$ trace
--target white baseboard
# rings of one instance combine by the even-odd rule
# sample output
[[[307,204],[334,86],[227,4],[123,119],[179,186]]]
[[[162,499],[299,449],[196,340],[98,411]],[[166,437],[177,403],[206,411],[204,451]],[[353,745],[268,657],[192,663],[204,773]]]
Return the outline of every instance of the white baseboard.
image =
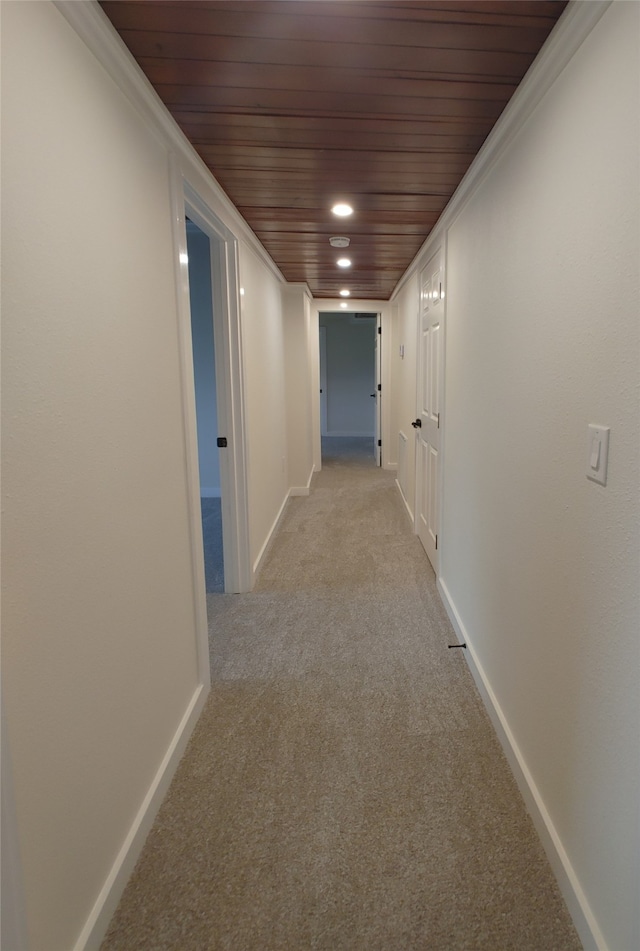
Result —
[[[404,505],[412,526],[414,526],[415,522],[413,513],[401,487],[400,483],[398,479],[394,480]]]
[[[314,471],[313,465],[306,484],[306,486],[296,487],[291,487],[289,490],[289,497],[300,496],[308,496],[310,493],[311,482],[313,477]]]
[[[600,930],[568,856],[539,791],[483,668],[473,648],[469,633],[462,622],[445,582],[439,577],[437,584],[441,598],[460,643],[467,644],[463,653],[508,760],[524,800],[558,883],[577,931],[586,951],[608,951],[608,947]]]
[[[201,684],[196,689],[130,829],[89,916],[74,946],[74,951],[97,951],[101,944],[151,827],[204,705],[209,689]]]
[[[252,583],[254,582],[262,562],[264,558],[277,529],[279,523],[281,519],[286,505],[289,498],[289,493],[287,493],[284,499],[273,523],[260,550],[258,555],[254,562],[252,571],[253,575]]]
[[[221,498],[221,489],[213,487],[200,487],[200,498]]]

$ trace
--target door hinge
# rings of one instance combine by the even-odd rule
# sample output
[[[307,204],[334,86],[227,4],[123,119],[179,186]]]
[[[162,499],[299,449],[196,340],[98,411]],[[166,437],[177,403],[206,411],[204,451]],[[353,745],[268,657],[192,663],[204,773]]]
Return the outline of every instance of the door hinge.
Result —
[[[228,444],[227,438],[225,437],[218,437],[217,440],[217,447],[220,448],[226,448]]]
[[[381,335],[382,331],[382,328],[380,324],[377,329],[378,334]]]
[[[381,392],[382,386],[381,388],[381,384],[378,384],[377,387],[378,392]]]
[[[439,430],[440,426],[440,413],[437,413],[437,427]]]
[[[438,548],[438,536],[436,533],[435,540],[435,549],[437,552]]]
[[[382,446],[382,441],[380,439],[377,441],[378,447],[380,447]]]

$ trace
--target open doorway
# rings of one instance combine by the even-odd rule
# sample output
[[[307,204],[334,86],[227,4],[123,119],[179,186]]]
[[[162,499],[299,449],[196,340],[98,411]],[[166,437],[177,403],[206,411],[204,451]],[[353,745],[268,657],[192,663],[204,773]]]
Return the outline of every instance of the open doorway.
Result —
[[[210,238],[188,217],[186,222],[192,345],[195,395],[200,492],[206,594],[222,593],[225,589],[224,571],[222,499],[218,439],[218,407],[216,379],[211,257]]]
[[[380,377],[378,337],[379,317],[377,313],[346,313],[319,312],[320,383],[321,439],[323,463],[342,457],[360,458],[370,464],[381,465],[380,440]]]
[[[179,293],[180,333],[185,391],[186,450],[195,598],[203,665],[208,652],[206,621],[204,534],[215,526],[203,522],[217,503],[202,500],[220,500],[219,521],[213,514],[209,522],[217,521],[217,590],[221,589],[220,576],[224,578],[224,593],[236,593],[251,590],[252,578],[249,555],[248,510],[243,400],[243,370],[241,356],[237,241],[190,185],[184,181],[176,167],[175,188],[175,213],[180,289]]]

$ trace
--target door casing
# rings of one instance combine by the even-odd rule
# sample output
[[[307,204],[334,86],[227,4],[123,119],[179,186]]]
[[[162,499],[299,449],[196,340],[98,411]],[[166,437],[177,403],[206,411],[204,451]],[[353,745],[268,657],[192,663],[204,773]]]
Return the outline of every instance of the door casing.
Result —
[[[177,293],[178,326],[183,402],[187,486],[199,671],[203,684],[210,685],[210,670],[200,495],[194,375],[193,366],[186,230],[186,215],[210,238],[217,397],[218,407],[218,431],[229,443],[220,453],[225,591],[231,593],[251,591],[252,579],[250,560],[243,389],[237,239],[219,219],[184,176],[178,161],[171,156],[171,189]]]

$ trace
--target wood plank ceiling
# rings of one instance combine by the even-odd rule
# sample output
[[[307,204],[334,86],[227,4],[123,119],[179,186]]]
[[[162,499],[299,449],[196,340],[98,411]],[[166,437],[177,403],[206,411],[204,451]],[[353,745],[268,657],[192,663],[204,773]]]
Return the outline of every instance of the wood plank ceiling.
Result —
[[[436,222],[479,149],[566,6],[566,0],[448,0],[380,2],[293,0],[238,0],[163,0],[104,0],[100,4],[176,121],[290,282],[306,282],[315,297],[336,297],[342,287],[361,299],[387,299]],[[330,235],[348,235],[351,267],[342,271],[335,263],[340,254],[328,244]],[[336,219],[329,209],[339,200],[350,202],[355,212],[347,219]]]

